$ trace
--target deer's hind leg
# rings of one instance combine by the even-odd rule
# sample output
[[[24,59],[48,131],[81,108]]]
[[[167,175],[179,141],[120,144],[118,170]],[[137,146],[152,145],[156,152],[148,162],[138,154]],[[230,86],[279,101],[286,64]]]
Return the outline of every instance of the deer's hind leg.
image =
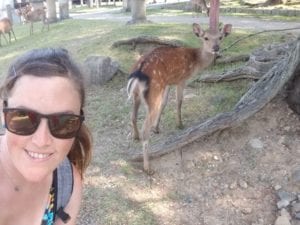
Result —
[[[183,99],[183,93],[185,85],[185,82],[183,81],[179,83],[176,88],[177,107],[177,118],[176,120],[177,126],[180,130],[181,128],[182,130],[183,126],[181,115],[181,110]]]
[[[31,22],[30,25],[30,35],[34,34],[33,33],[33,22]]]
[[[151,90],[151,87],[150,90],[148,94],[145,99],[145,101],[147,112],[146,118],[143,125],[142,133],[143,149],[144,169],[148,174],[152,173],[152,172],[150,168],[149,155],[149,142],[151,131],[151,129],[156,121],[159,121],[160,116],[162,111],[164,100],[165,90],[161,90],[159,91],[155,90]]]
[[[12,28],[11,31],[14,37],[15,41],[17,40],[14,32]]]
[[[159,126],[161,115],[167,103],[169,91],[169,87],[168,85],[165,89],[164,94],[163,92],[163,96],[162,103],[159,105],[158,110],[158,114],[154,122],[153,127],[153,131],[154,133],[158,133],[160,132],[159,130]]]
[[[133,109],[131,117],[131,121],[133,129],[133,137],[135,140],[139,140],[139,133],[137,125],[137,121],[138,111],[141,103],[141,99],[139,95],[135,93],[133,96]]]

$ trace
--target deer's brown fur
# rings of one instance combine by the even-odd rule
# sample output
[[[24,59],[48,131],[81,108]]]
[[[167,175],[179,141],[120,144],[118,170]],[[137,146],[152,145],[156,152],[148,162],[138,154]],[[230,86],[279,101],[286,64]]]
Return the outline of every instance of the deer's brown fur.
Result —
[[[203,46],[199,48],[171,47],[160,47],[141,57],[133,67],[132,72],[129,78],[127,86],[128,95],[133,98],[133,110],[131,118],[133,129],[133,135],[135,139],[139,139],[139,132],[137,126],[137,116],[139,107],[142,101],[146,104],[147,113],[142,130],[142,134],[144,161],[144,170],[150,173],[150,168],[148,154],[148,144],[151,128],[154,128],[154,132],[159,132],[158,128],[160,117],[167,100],[169,85],[177,85],[177,127],[183,127],[181,117],[181,108],[185,83],[192,75],[199,72],[209,66],[213,62],[218,51],[221,40],[231,32],[231,25],[227,23],[221,31],[205,31],[197,24],[193,24],[193,33],[203,42]]]
[[[9,18],[5,17],[0,20],[0,47],[1,45],[1,37],[2,35],[8,44],[7,38],[6,40],[5,34],[8,33],[9,37],[9,44],[11,41],[11,33],[12,33],[16,41],[16,37],[15,34],[13,30],[13,26],[12,23]]]

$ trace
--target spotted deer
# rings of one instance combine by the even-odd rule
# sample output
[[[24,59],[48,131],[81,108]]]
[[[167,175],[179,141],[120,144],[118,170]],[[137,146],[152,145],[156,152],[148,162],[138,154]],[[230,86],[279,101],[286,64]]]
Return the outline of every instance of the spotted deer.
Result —
[[[13,26],[12,23],[9,18],[5,17],[1,19],[0,20],[0,47],[1,45],[1,37],[2,35],[8,44],[7,38],[6,40],[5,34],[8,33],[9,37],[9,43],[11,43],[11,33],[12,33],[16,41],[16,37],[15,34],[13,30]]]
[[[34,34],[33,33],[33,23],[35,22],[42,21],[43,24],[42,31],[44,30],[45,26],[47,26],[47,30],[49,30],[49,25],[48,21],[46,17],[46,12],[44,8],[40,8],[34,9],[29,5],[23,10],[20,10],[20,14],[21,14],[25,22],[26,23],[30,22],[30,35]]]
[[[202,48],[172,47],[160,47],[143,56],[134,64],[131,75],[129,76],[127,86],[127,91],[129,98],[133,98],[133,109],[131,117],[131,121],[133,129],[133,135],[134,139],[139,140],[139,132],[137,126],[137,120],[138,110],[142,100],[145,104],[146,108],[146,117],[143,125],[142,134],[144,169],[147,173],[151,173],[148,153],[148,146],[151,129],[157,134],[159,131],[159,123],[162,112],[166,104],[170,85],[176,85],[177,109],[177,117],[176,121],[179,128],[183,127],[181,117],[181,108],[183,97],[183,92],[186,80],[190,78],[194,74],[199,72],[211,65],[220,48],[220,43],[224,37],[231,33],[232,24],[228,24],[224,25],[223,29],[213,32],[209,30],[203,30],[198,24],[193,23],[193,32],[203,43]]]

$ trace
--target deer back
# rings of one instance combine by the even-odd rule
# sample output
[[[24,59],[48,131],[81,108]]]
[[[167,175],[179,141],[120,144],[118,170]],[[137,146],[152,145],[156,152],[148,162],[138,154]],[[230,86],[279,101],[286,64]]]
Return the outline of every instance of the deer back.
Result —
[[[149,80],[158,80],[162,83],[167,85],[176,84],[182,80],[186,79],[194,72],[197,67],[198,57],[198,49],[177,47],[160,47],[155,49],[147,55],[141,57],[134,68],[134,70],[139,69],[151,79]]]
[[[46,14],[45,10],[41,9],[35,9],[35,10],[27,12],[24,17],[26,21],[33,22],[41,21],[45,21],[46,15]]]
[[[224,26],[223,30],[213,32],[209,31],[205,31],[197,24],[193,24],[193,31],[194,33],[202,43],[202,47],[198,48],[174,47],[160,47],[141,57],[132,70],[139,70],[152,80],[163,86],[177,84],[187,79],[195,73],[206,68],[214,61],[216,54],[220,48],[219,46],[222,39],[230,33],[231,29],[231,25],[228,24]]]

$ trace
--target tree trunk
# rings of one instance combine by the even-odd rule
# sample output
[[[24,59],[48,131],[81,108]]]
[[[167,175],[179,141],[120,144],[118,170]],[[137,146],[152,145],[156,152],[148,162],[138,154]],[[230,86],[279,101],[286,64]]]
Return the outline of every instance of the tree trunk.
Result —
[[[131,10],[131,0],[123,0],[123,3],[122,8],[123,12],[130,12]]]
[[[131,0],[131,6],[132,20],[128,22],[128,24],[143,23],[147,22],[146,15],[146,0]]]
[[[70,18],[69,17],[69,0],[59,0],[59,12],[60,18],[61,20],[66,19]]]
[[[218,30],[219,22],[219,8],[220,4],[219,0],[211,0],[210,2],[209,19],[209,27],[211,31],[216,31]]]
[[[48,22],[53,23],[51,22],[55,22],[57,21],[56,6],[55,0],[47,0],[47,6],[48,18]]]

